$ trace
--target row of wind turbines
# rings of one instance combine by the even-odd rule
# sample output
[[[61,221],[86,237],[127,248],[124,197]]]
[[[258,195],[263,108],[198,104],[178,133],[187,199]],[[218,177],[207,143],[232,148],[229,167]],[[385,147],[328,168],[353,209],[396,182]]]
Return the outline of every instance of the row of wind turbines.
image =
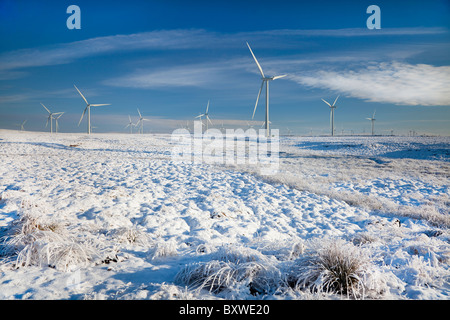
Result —
[[[336,103],[339,97],[339,95],[338,95],[333,103],[334,104],[331,104],[325,100],[323,98],[322,101],[324,101],[330,108],[330,124],[331,136],[334,136],[335,132],[334,123],[334,112],[337,106],[336,107]],[[371,118],[366,118],[366,119],[371,121],[371,134],[374,135],[374,122],[376,121],[375,116],[376,110],[375,110]]]
[[[90,104],[85,97],[78,88],[74,85],[75,88],[81,96],[85,102],[86,106],[83,112],[79,121],[78,126],[80,125],[83,118],[86,112],[87,112],[87,133],[90,134],[92,130],[90,113],[91,114],[90,109],[91,107],[104,106],[111,105],[109,104]],[[50,124],[50,133],[53,133],[53,120],[55,120],[55,132],[58,132],[59,124],[58,126],[58,121],[60,117],[65,113],[63,112],[51,112],[42,102],[41,104],[49,114],[47,120],[46,127],[48,127],[49,122]],[[22,132],[23,131],[26,120],[22,123],[21,128]]]
[[[286,75],[267,76],[265,75],[261,66],[253,52],[247,41],[247,45],[260,73],[262,82],[258,93],[252,116],[253,121],[261,94],[265,85],[265,120],[263,124],[265,128],[265,134],[268,138],[270,134],[269,105],[269,83],[274,80],[286,77]],[[78,126],[80,125],[86,112],[87,112],[87,133],[90,134],[92,130],[91,121],[91,107],[106,106],[111,104],[90,104],[80,90],[74,85],[75,88],[85,102],[86,105],[79,121]],[[56,132],[58,131],[58,120],[65,112],[51,112],[42,102],[41,104],[49,114],[46,125],[47,126],[50,121],[50,132],[53,132],[53,120],[55,120]],[[143,117],[138,108],[139,119],[136,124],[133,123],[130,116],[128,116],[129,122],[124,128],[130,128],[130,133],[132,133],[134,127],[139,127],[139,133],[144,133],[143,127],[144,121],[151,121]],[[331,136],[334,136],[335,132],[334,125],[334,114],[336,107],[336,103],[339,97],[339,94],[332,104],[323,99],[322,99],[330,108],[330,122]],[[205,112],[195,117],[197,119],[198,117],[203,125],[202,117],[205,117],[206,126],[206,130],[208,130],[208,123],[213,124],[209,116],[209,109],[210,101],[208,101]],[[372,129],[372,135],[374,135],[374,131],[375,111],[371,118],[365,118],[371,121]],[[23,130],[26,120],[21,124],[21,129]]]

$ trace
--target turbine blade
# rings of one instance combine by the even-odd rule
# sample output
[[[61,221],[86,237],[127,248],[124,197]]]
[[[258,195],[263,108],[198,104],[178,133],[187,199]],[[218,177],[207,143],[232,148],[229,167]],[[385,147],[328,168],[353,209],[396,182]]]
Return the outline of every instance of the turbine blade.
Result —
[[[78,124],[78,126],[79,126],[87,109],[89,107],[86,107],[83,112]]]
[[[48,125],[49,120],[51,119],[51,114],[47,119],[46,126],[45,127],[49,126]]]
[[[85,97],[84,96],[78,88],[74,85],[74,86],[81,96],[86,103],[87,104],[89,104]]]
[[[130,115],[128,115],[129,121],[131,123],[132,123]]]
[[[112,104],[90,104],[90,106],[105,106],[110,105]]]
[[[264,84],[264,80],[263,79],[262,84],[259,90],[259,91],[255,105],[255,106],[253,113],[252,118],[253,120],[256,111],[259,100],[262,90]]]
[[[205,114],[209,113],[208,112],[209,106],[210,101],[208,100],[207,106],[206,109],[206,113]]]
[[[50,114],[52,113],[46,108],[44,104],[40,103],[48,112]]]
[[[280,76],[275,76],[271,79],[274,80],[288,76],[286,75],[278,75]]]
[[[374,120],[375,116],[376,110],[374,110],[373,117],[372,117]]]
[[[326,101],[327,100],[322,99],[320,100],[324,101],[328,106],[333,107],[330,105],[331,104]]]
[[[263,78],[265,77],[262,69],[252,50],[249,44],[248,43],[247,41],[247,45],[257,65]]]
[[[213,124],[210,119],[208,115],[206,115],[206,117],[210,124],[213,125]]]
[[[335,100],[333,104],[333,106],[334,106],[338,99],[340,95],[338,95]]]
[[[141,114],[138,108],[137,109],[138,113],[140,117],[141,118],[142,118]]]

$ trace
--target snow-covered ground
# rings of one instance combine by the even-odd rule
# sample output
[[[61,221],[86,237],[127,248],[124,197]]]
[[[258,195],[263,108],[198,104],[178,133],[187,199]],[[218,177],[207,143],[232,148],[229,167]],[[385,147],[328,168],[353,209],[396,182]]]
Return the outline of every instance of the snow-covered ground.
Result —
[[[448,299],[450,292],[450,214],[449,209],[450,137],[282,137],[279,149],[280,160],[277,174],[262,175],[257,164],[227,165],[173,161],[171,154],[174,145],[170,135],[86,134],[58,134],[0,131],[0,299],[348,299]]]

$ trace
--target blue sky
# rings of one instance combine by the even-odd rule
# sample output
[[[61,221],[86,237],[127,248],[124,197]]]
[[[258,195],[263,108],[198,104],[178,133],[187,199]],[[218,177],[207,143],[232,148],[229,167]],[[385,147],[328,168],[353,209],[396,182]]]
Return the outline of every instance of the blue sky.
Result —
[[[60,132],[86,132],[86,122],[78,123],[85,104],[72,85],[77,84],[90,103],[111,103],[111,107],[92,107],[93,132],[127,132],[128,114],[137,122],[137,107],[149,121],[145,123],[145,132],[171,132],[204,111],[210,99],[210,115],[215,127],[246,128],[248,122],[257,128],[264,120],[263,95],[252,122],[251,117],[261,82],[258,69],[246,45],[248,40],[266,75],[288,74],[285,78],[270,82],[270,118],[273,128],[297,134],[329,134],[329,108],[321,99],[332,101],[339,95],[335,117],[336,134],[370,133],[370,121],[364,119],[376,112],[376,134],[408,134],[412,129],[419,134],[450,135],[450,5],[448,1],[156,1],[22,1],[0,0],[0,129],[15,129],[26,119],[25,130],[46,131],[47,114],[40,102],[55,112],[65,112],[59,121]],[[367,6],[377,4],[381,10],[381,30],[370,30],[366,28]],[[81,10],[81,30],[69,30],[66,26],[67,6],[77,4]]]

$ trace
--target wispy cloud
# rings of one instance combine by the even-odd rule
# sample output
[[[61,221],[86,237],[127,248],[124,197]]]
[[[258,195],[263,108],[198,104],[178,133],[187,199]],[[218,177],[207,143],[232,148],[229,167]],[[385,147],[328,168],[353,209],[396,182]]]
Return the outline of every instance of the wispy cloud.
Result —
[[[111,79],[105,80],[103,83],[107,85],[120,87],[143,88],[166,87],[178,87],[199,86],[203,86],[211,81],[213,76],[218,72],[217,68],[210,66],[200,65],[202,66],[195,65],[197,66],[191,66],[171,67],[167,69],[159,70],[137,70],[127,75]]]
[[[291,75],[290,79],[307,86],[327,89],[339,92],[347,96],[361,99],[372,102],[391,103],[399,105],[420,105],[427,106],[450,105],[450,66],[444,66],[437,67],[425,64],[419,64],[415,65],[406,63],[396,62],[374,64],[367,67],[349,71],[330,71],[320,70],[313,74],[305,75]]]
[[[178,65],[168,65],[164,67],[153,66],[145,69],[137,69],[127,74],[103,81],[105,85],[120,87],[141,88],[181,87],[204,87],[213,86],[216,88],[226,82],[230,85],[230,80],[235,78],[242,70],[248,70],[249,66],[248,59],[235,58],[226,60],[215,60],[198,63]]]
[[[43,66],[55,65],[69,63],[82,58],[110,53],[146,49],[182,49],[198,47],[216,39],[215,35],[202,30],[170,30],[166,31],[156,31],[125,35],[118,35],[94,38],[68,43],[36,48],[23,49],[7,52],[0,55],[0,70],[10,70],[19,68]]]
[[[50,46],[23,49],[7,52],[0,54],[0,76],[2,72],[5,78],[8,74],[4,71],[32,67],[56,65],[70,63],[82,58],[116,52],[121,52],[137,50],[168,50],[212,48],[231,48],[240,46],[249,40],[280,45],[288,38],[327,37],[386,36],[386,35],[395,36],[435,34],[449,33],[446,28],[412,28],[382,29],[375,32],[362,28],[357,29],[319,30],[276,30],[234,33],[224,34],[198,29],[160,30],[124,35],[119,35],[100,37],[68,43],[57,44]],[[18,76],[17,72],[11,75]],[[285,46],[289,46],[288,41]]]

